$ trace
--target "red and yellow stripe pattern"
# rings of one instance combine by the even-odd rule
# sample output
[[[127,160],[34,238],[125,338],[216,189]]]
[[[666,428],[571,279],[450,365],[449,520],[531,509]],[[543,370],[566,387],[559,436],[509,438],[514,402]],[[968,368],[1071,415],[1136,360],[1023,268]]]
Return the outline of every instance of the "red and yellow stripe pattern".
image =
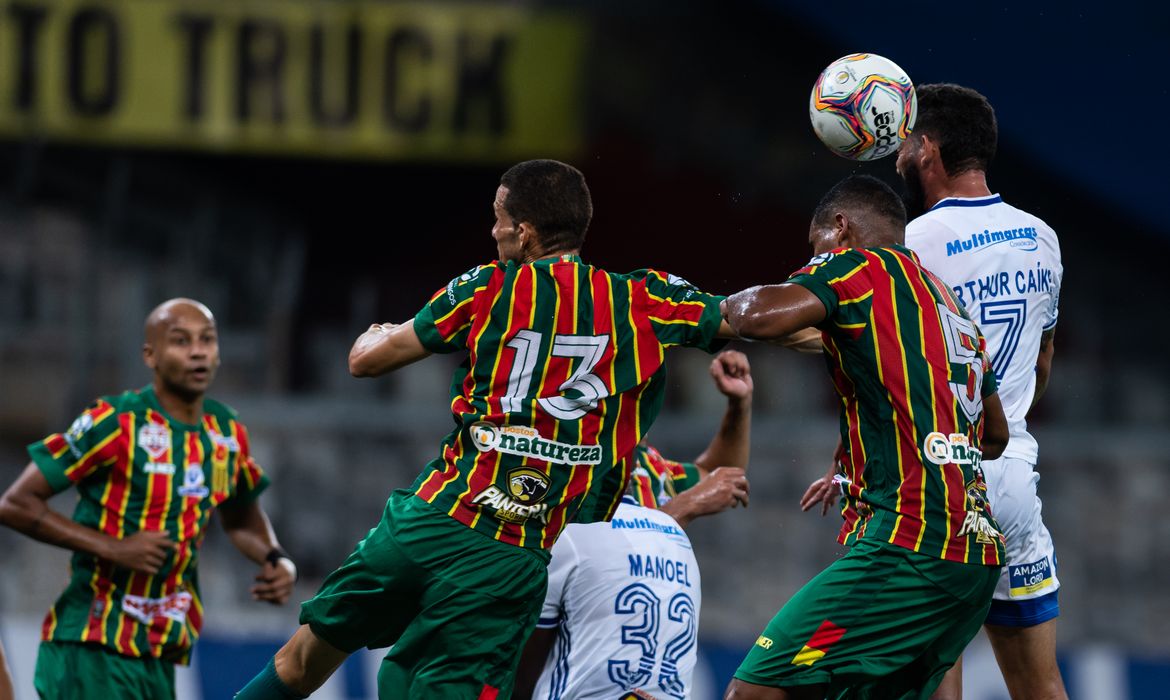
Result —
[[[56,491],[74,486],[80,495],[73,520],[120,540],[141,531],[166,531],[177,545],[157,575],[140,574],[86,554],[73,554],[71,582],[47,614],[42,629],[42,639],[100,644],[126,656],[163,658],[184,663],[202,625],[202,608],[195,577],[199,545],[214,507],[228,499],[253,499],[267,484],[267,478],[251,458],[246,429],[230,408],[206,398],[202,424],[189,426],[172,420],[161,411],[151,387],[97,400],[65,433],[55,434],[29,447],[30,455]]]
[[[719,324],[718,297],[704,294],[679,278],[651,270],[620,276],[585,264],[574,255],[522,265],[495,262],[476,268],[442,288],[415,317],[414,326],[425,347],[434,352],[467,351],[469,359],[453,386],[451,409],[460,428],[444,441],[440,459],[430,464],[416,482],[415,493],[463,524],[504,542],[524,547],[549,548],[567,523],[609,518],[619,501],[633,463],[626,459],[652,422],[660,405],[664,349],[672,345],[711,346]],[[504,431],[512,426],[534,432],[535,442],[596,457],[573,462],[550,453],[478,446],[472,438],[473,426],[485,424]],[[540,480],[534,491],[522,492],[512,480],[522,467],[528,484]]]
[[[899,246],[888,248],[838,250],[819,258],[789,279],[816,293],[830,311],[823,335],[832,380],[841,400],[843,420],[842,442],[847,452],[842,476],[846,497],[840,542],[849,544],[863,537],[879,537],[896,545],[948,560],[993,565],[1002,562],[1002,541],[988,542],[963,531],[964,521],[975,506],[968,499],[968,485],[982,479],[977,464],[949,462],[939,465],[926,458],[924,443],[930,433],[959,437],[977,448],[982,432],[982,417],[968,418],[952,388],[957,385],[973,390],[976,371],[982,374],[987,357],[979,355],[978,367],[954,357],[948,347],[949,315],[966,316],[947,288],[921,267],[912,252]],[[970,337],[971,349],[983,350],[982,336]],[[995,386],[992,378],[984,388]]]

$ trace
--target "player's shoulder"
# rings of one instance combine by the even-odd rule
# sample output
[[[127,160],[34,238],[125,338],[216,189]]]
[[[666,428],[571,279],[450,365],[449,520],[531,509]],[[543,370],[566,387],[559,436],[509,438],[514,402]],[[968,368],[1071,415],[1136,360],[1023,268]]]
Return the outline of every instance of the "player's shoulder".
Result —
[[[495,273],[505,267],[506,263],[498,260],[493,260],[489,262],[476,265],[468,270],[454,277],[451,281],[450,285],[459,286],[470,283],[480,284],[489,278]]]
[[[807,263],[792,273],[791,277],[806,276],[816,276],[851,269],[866,264],[868,259],[865,250],[860,248],[840,248],[814,255]]]
[[[696,287],[685,278],[657,268],[642,268],[626,273],[608,273],[613,277],[627,279],[637,282],[667,286],[679,286],[693,288]]]
[[[150,406],[145,397],[145,393],[149,390],[149,386],[139,389],[128,389],[118,394],[103,395],[95,399],[88,410],[92,411],[111,410],[116,413],[136,413],[144,411]]]
[[[1059,238],[1053,227],[1040,217],[1032,213],[1004,202],[1003,206],[1012,212],[1017,219],[1026,223],[1033,236],[1038,242],[1051,244],[1055,248],[1059,249]]]
[[[203,406],[204,414],[213,416],[219,420],[228,420],[239,421],[239,415],[237,410],[233,407],[219,400],[209,397],[204,397]]]
[[[959,231],[969,226],[972,217],[985,214],[986,209],[982,207],[946,206],[945,200],[907,223],[905,231],[905,246],[920,253],[932,251],[936,248],[941,248],[958,236]]]

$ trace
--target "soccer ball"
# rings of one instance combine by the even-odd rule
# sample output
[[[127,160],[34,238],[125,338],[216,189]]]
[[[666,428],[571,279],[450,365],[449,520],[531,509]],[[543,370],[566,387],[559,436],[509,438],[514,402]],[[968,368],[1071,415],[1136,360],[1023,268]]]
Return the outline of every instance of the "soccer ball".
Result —
[[[904,71],[890,60],[875,54],[858,53],[845,56],[831,63],[817,78],[810,97],[809,112],[813,128],[819,139],[835,153],[849,159],[865,161],[872,160],[894,153],[913,128],[917,112],[916,96],[912,82]]]

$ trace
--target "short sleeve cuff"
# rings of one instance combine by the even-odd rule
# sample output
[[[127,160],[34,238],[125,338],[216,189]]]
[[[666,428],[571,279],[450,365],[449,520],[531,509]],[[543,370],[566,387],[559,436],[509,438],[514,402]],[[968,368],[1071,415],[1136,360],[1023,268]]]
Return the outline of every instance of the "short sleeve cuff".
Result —
[[[712,295],[713,302],[706,306],[700,319],[699,328],[704,337],[698,347],[710,353],[715,353],[723,349],[729,341],[719,337],[718,333],[723,321],[721,310],[721,304],[727,298],[724,296]]]
[[[247,505],[253,502],[267,489],[270,484],[270,480],[267,475],[262,474],[257,484],[252,488],[245,491],[238,491],[230,498],[224,501],[233,505]]]
[[[428,309],[424,308],[413,318],[413,326],[417,336],[424,348],[433,353],[443,353],[450,352],[451,348],[444,340],[436,329],[432,315]]]
[[[825,307],[827,317],[832,315],[838,304],[838,297],[836,291],[831,287],[817,280],[808,275],[798,275],[788,280],[789,283],[796,284],[804,288],[815,295],[822,303]]]
[[[55,494],[72,487],[73,483],[64,473],[59,466],[45,450],[41,443],[35,443],[27,448],[32,461],[43,474]]]

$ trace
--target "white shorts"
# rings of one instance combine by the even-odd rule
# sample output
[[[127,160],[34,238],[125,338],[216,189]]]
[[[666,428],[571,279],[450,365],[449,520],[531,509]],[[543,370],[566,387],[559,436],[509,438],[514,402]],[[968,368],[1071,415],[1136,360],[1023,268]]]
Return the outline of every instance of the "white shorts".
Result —
[[[1056,560],[1051,536],[1041,517],[1041,501],[1037,494],[1037,483],[1040,476],[1029,461],[1011,457],[1005,457],[995,460],[982,462],[992,512],[1006,538],[1006,562],[996,589],[988,623],[1015,626],[1031,626],[1058,616],[1056,592],[1060,585],[1056,573]]]

